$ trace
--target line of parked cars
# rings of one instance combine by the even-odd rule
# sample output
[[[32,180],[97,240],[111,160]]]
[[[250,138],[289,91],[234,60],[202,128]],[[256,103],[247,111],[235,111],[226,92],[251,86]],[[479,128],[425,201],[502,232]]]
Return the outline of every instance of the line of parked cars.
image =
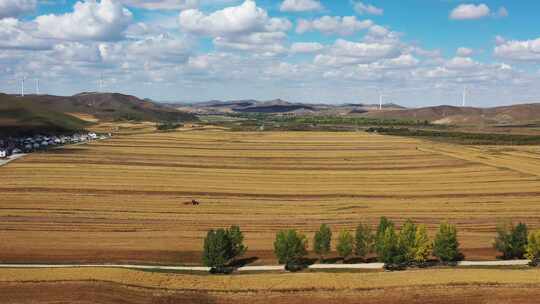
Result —
[[[58,135],[54,136],[48,135],[37,135],[29,137],[20,137],[0,139],[0,158],[5,158],[15,154],[28,153],[48,149],[52,147],[70,144],[74,144],[97,140],[102,140],[111,137],[111,133],[105,134],[99,134],[92,132],[87,133],[80,133],[69,135]]]

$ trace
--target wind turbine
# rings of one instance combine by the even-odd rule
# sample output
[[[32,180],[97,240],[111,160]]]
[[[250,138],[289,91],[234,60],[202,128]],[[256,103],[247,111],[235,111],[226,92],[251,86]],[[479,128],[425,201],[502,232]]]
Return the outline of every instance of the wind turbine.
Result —
[[[382,110],[383,100],[385,96],[386,98],[386,95],[380,94],[379,97],[379,110]]]
[[[464,86],[462,94],[462,107],[465,107],[466,106],[467,94],[467,90],[465,86]]]
[[[21,97],[24,97],[24,88],[26,76],[23,76],[21,83]]]
[[[35,80],[35,94],[38,95],[39,95],[39,80],[37,77]]]
[[[101,72],[100,77],[97,82],[98,84],[98,92],[101,92],[103,88],[104,85],[102,84],[104,83],[103,80],[103,75]]]

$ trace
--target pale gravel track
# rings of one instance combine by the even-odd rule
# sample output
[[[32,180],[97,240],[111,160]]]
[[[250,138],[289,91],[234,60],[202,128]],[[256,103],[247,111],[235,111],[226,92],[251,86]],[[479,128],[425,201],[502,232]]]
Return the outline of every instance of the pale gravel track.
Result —
[[[8,164],[9,163],[25,156],[27,155],[25,154],[15,154],[17,155],[13,155],[5,159],[0,159],[0,167],[1,167]]]
[[[78,268],[120,268],[127,269],[150,270],[188,271],[195,272],[207,272],[211,269],[209,267],[189,266],[165,266],[145,265],[123,264],[0,264],[0,269],[4,268],[35,269],[39,269]],[[363,270],[383,269],[384,263],[366,263],[362,264],[316,264],[308,266],[309,269],[318,270],[346,269],[357,270]],[[505,261],[462,261],[457,263],[457,267],[493,267],[516,266],[526,266],[531,261],[527,260],[507,260]],[[285,271],[283,265],[270,265],[268,266],[246,266],[237,268],[237,271],[244,272]]]

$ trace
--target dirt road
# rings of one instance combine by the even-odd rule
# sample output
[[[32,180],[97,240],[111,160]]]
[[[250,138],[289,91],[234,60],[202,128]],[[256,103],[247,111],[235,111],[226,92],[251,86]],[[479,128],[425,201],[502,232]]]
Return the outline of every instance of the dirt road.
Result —
[[[128,269],[178,271],[201,272],[207,272],[211,269],[208,267],[172,266],[139,265],[131,264],[0,264],[0,268],[76,268],[115,268]],[[480,266],[484,267],[519,266],[527,266],[530,260],[502,260],[500,261],[464,261],[458,262],[457,267],[469,267]],[[308,266],[308,269],[319,270],[328,269],[326,270],[337,269],[383,269],[384,263],[366,263],[362,264],[315,264]],[[242,272],[284,271],[284,265],[266,265],[264,266],[247,266],[239,267],[237,270]]]
[[[20,158],[24,157],[27,154],[16,154],[4,159],[0,159],[0,167],[5,165],[11,162]]]

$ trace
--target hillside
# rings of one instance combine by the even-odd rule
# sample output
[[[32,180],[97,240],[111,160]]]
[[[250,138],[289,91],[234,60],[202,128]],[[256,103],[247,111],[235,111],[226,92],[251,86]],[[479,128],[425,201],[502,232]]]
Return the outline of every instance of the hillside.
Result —
[[[364,115],[371,117],[384,118],[406,119],[426,120],[436,124],[469,125],[489,125],[493,126],[502,125],[517,125],[534,124],[540,122],[540,103],[522,104],[509,106],[488,108],[461,107],[449,106],[440,106],[412,109],[385,111],[373,111]]]
[[[83,93],[68,97],[54,96],[30,96],[28,98],[35,102],[60,112],[67,113],[75,113],[90,114],[101,120],[129,120],[152,121],[181,121],[196,120],[195,116],[158,103],[140,99],[133,96],[116,93]]]
[[[192,121],[197,120],[196,116],[170,107],[132,96],[115,93],[82,93],[73,96],[31,95],[23,97],[4,94],[0,94],[0,128],[6,132],[11,128],[17,128],[17,132],[30,132],[35,129],[53,132],[76,130],[84,128],[89,122],[78,118],[86,116],[99,121],[107,121],[130,120],[159,122],[164,121],[174,122],[181,121]]]
[[[47,108],[46,106],[38,104],[29,99],[23,98],[19,98],[4,94],[0,94],[0,135],[14,135],[40,133],[57,133],[70,132],[84,129],[89,123],[73,116]]]

